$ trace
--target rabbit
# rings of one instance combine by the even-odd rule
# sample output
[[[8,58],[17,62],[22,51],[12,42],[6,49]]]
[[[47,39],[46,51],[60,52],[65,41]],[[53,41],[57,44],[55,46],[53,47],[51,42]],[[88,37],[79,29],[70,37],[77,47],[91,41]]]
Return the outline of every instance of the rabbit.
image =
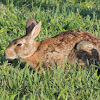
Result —
[[[5,55],[7,59],[16,59],[21,58],[23,62],[28,62],[33,69],[38,71],[39,72],[41,71],[41,67],[39,66],[42,66],[42,70],[44,71],[46,66],[51,72],[51,66],[55,66],[54,67],[58,64],[62,69],[64,61],[66,64],[68,63],[72,65],[76,63],[78,63],[82,66],[87,66],[87,59],[89,62],[89,64],[94,64],[98,65],[100,60],[100,41],[97,37],[86,31],[74,30],[67,31],[50,38],[45,39],[40,42],[35,42],[34,40],[39,34],[41,27],[41,20],[37,25],[34,18],[30,18],[27,22],[26,27],[26,35],[25,35],[20,38],[13,40],[6,49],[5,51]]]

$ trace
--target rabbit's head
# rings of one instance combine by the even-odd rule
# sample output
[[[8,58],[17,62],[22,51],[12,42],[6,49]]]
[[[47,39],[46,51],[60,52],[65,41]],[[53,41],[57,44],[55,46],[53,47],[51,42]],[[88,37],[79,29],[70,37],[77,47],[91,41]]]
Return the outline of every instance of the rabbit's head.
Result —
[[[37,49],[38,45],[37,44],[39,43],[34,42],[34,40],[38,35],[40,31],[41,27],[41,20],[37,25],[33,24],[29,24],[33,22],[31,20],[34,20],[32,19],[30,20],[29,19],[27,23],[28,24],[30,25],[26,25],[26,35],[22,37],[12,41],[8,47],[6,48],[5,53],[6,58],[9,59],[24,58],[31,56],[33,53],[34,55],[34,53]],[[32,25],[34,26],[31,26]]]

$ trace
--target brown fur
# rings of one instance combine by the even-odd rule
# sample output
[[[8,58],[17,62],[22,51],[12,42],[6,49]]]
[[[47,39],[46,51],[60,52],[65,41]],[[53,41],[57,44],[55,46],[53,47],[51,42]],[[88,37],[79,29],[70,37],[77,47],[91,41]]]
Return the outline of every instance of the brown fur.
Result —
[[[36,24],[36,22],[34,18],[31,18],[27,21],[26,26],[26,35],[30,33],[35,26]]]
[[[37,60],[36,61],[32,61],[32,63],[35,62],[33,63],[37,62],[37,67],[40,59],[43,65],[45,61],[47,65],[55,64],[60,63],[62,65],[64,60],[66,61],[64,62],[69,62],[70,64],[74,64],[75,62],[79,62],[80,64],[79,59],[84,60],[82,64],[80,65],[86,65],[87,58],[88,59],[92,57],[93,58],[94,56],[95,59],[94,60],[98,58],[96,58],[95,57],[95,53],[93,57],[93,55],[91,50],[97,48],[99,48],[96,50],[99,50],[100,44],[100,40],[96,38],[96,37],[89,33],[88,32],[80,31],[74,30],[76,31],[69,31],[62,33],[59,35],[55,37],[51,38],[41,41],[39,46],[38,47],[36,52],[34,53],[37,54],[36,59],[35,57],[33,58]],[[82,40],[90,42],[90,43],[95,47],[89,50],[86,50],[89,48],[84,48],[86,49],[83,48],[79,50],[78,51],[74,48],[76,44],[80,43],[82,41],[84,41]],[[81,58],[83,54],[84,56],[86,52],[87,53],[85,57]],[[82,52],[80,51],[83,50],[85,51],[85,52]],[[27,60],[29,59],[25,58],[27,61],[25,62],[29,61]],[[99,57],[98,61],[100,59]],[[30,57],[31,58],[34,56]],[[76,41],[73,41],[74,40]]]
[[[24,46],[18,47],[15,46],[13,41],[5,51],[6,57],[9,58],[10,58],[11,54],[7,52],[12,51],[18,56],[14,58],[16,58],[20,57],[25,62],[29,62],[32,68],[36,70],[40,71],[40,63],[42,66],[44,71],[45,66],[46,68],[47,67],[51,70],[50,66],[54,66],[55,67],[58,63],[61,68],[64,62],[68,63],[73,64],[77,62],[81,65],[83,66],[87,65],[87,60],[89,60],[89,63],[92,64],[93,62],[97,62],[94,64],[97,64],[99,62],[100,58],[100,40],[96,37],[88,32],[84,31],[75,30],[73,31],[67,31],[55,36],[56,37],[49,38],[40,42],[35,42],[29,43],[32,36],[31,34],[36,37],[37,36],[34,32],[34,35],[32,32],[28,34],[24,37],[21,38],[15,41],[18,46],[18,43],[16,42],[20,42],[20,41],[24,43]],[[32,30],[36,30],[34,29],[40,25],[41,24],[39,24]],[[37,30],[39,28],[35,29]],[[46,66],[44,65],[46,64]]]

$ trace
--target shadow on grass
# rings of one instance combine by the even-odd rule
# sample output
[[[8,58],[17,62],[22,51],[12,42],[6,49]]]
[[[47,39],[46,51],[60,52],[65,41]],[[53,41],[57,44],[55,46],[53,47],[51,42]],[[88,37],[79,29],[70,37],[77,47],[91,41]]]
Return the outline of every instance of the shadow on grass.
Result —
[[[80,16],[81,14],[84,18],[85,17],[88,15],[92,18],[91,19],[93,18],[93,14],[95,11],[95,14],[97,17],[98,20],[100,17],[100,10],[93,9],[83,8],[85,9],[82,8],[80,12]]]
[[[18,67],[18,65],[20,61],[20,60],[17,59],[13,60],[9,60],[5,58],[4,54],[0,54],[0,65],[3,65],[7,60],[8,62],[8,63],[12,65],[13,67],[14,65],[14,69],[17,65]],[[20,64],[20,68],[23,69],[25,67],[25,63],[21,62]]]

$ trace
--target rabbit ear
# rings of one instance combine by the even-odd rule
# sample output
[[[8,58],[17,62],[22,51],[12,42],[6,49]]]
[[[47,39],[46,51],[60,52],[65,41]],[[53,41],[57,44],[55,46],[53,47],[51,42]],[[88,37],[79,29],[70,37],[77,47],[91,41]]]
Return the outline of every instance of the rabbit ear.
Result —
[[[26,24],[26,35],[28,35],[32,30],[35,26],[36,24],[36,22],[34,18],[29,18]]]
[[[31,36],[33,39],[37,37],[40,31],[41,27],[41,20],[33,29],[30,34],[31,34]]]

